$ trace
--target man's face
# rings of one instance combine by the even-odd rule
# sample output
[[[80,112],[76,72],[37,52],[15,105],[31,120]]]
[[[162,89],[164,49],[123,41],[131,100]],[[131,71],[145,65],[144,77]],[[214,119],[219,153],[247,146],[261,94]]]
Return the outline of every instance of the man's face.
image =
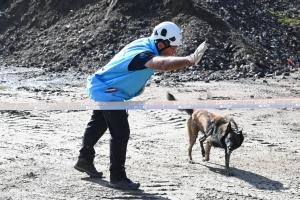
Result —
[[[159,42],[159,48],[162,49],[163,49],[160,53],[161,56],[171,56],[176,54],[177,50],[177,46],[167,46],[167,44],[165,44],[161,42],[160,44]]]

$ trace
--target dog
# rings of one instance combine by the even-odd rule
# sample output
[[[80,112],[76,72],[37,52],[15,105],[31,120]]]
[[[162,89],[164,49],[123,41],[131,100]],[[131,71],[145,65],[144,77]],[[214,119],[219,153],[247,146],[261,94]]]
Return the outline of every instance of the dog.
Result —
[[[192,156],[192,148],[195,143],[198,136],[199,131],[205,135],[199,139],[200,144],[203,158],[203,161],[209,161],[211,146],[222,148],[225,150],[225,169],[228,175],[231,176],[233,175],[230,170],[229,165],[230,156],[232,151],[240,147],[244,141],[244,137],[241,130],[238,129],[238,125],[232,118],[213,113],[206,110],[188,109],[179,109],[180,111],[184,111],[191,116],[187,121],[186,124],[189,140],[188,155],[188,159],[190,163],[194,163]],[[167,99],[171,101],[176,101],[175,97],[171,94],[167,92]],[[204,149],[203,142],[206,141],[206,148]]]

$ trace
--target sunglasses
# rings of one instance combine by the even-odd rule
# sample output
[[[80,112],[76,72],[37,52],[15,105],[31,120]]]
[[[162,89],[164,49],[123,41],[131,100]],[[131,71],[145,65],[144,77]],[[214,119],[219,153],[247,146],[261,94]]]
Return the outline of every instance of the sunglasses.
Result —
[[[171,48],[173,52],[178,48],[176,47],[169,46],[169,48]]]

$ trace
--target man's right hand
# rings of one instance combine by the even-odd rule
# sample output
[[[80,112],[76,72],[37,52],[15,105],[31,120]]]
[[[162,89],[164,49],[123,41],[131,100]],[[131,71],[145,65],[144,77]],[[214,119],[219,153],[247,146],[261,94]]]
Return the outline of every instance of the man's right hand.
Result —
[[[198,63],[201,59],[204,54],[204,53],[207,48],[206,42],[205,40],[202,44],[201,43],[197,49],[196,49],[194,53],[187,57],[188,61],[192,64],[197,65]]]

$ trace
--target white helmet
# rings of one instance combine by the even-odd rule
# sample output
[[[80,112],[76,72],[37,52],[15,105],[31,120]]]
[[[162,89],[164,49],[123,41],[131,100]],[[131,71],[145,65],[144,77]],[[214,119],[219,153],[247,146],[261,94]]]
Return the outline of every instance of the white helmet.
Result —
[[[155,27],[151,36],[149,37],[155,40],[160,39],[169,41],[171,46],[177,46],[182,45],[182,36],[180,28],[175,24],[173,22],[169,22],[167,21],[161,23]]]

